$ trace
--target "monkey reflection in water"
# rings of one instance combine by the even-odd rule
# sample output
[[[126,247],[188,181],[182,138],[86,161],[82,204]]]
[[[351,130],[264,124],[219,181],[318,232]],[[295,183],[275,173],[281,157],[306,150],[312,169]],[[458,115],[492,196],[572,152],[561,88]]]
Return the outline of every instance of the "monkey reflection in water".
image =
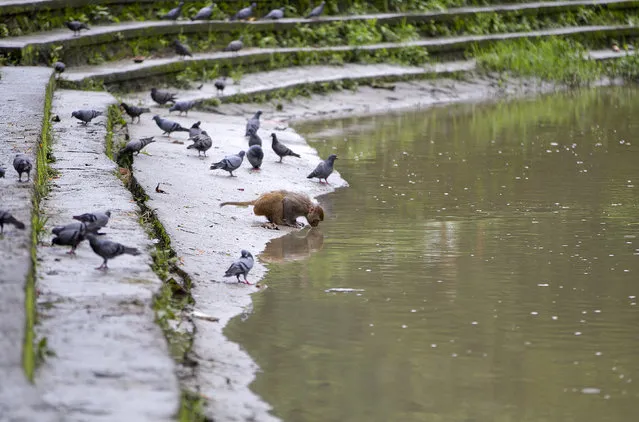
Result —
[[[312,254],[321,250],[323,246],[324,237],[322,232],[316,228],[312,229],[292,232],[282,237],[271,240],[266,246],[265,250],[260,255],[260,262],[276,263],[296,261],[308,259]]]

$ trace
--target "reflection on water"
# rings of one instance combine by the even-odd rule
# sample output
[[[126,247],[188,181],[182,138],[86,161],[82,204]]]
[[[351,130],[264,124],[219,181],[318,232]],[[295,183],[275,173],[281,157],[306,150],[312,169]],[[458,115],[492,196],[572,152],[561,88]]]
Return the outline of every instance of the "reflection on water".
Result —
[[[639,194],[638,91],[628,88],[587,91],[498,104],[457,106],[404,114],[315,124],[301,129],[306,133],[342,129],[344,133],[317,144],[321,157],[335,151],[340,157],[338,169],[352,186],[323,198],[331,212],[322,225],[323,248],[305,260],[272,264],[266,282],[271,288],[254,297],[254,313],[245,321],[235,319],[225,331],[231,339],[242,344],[262,369],[252,388],[272,404],[276,415],[289,422],[362,421],[621,421],[636,419],[635,401],[639,398],[639,315],[636,304],[639,293]],[[325,292],[334,287],[364,289],[353,293]],[[307,255],[307,243],[301,242],[300,253]],[[285,256],[284,247],[270,255]]]
[[[309,258],[312,254],[322,249],[324,240],[323,234],[320,228],[311,228],[300,231],[295,231],[279,238],[271,240],[266,246],[265,250],[259,256],[260,261],[268,263],[278,263],[302,260]]]

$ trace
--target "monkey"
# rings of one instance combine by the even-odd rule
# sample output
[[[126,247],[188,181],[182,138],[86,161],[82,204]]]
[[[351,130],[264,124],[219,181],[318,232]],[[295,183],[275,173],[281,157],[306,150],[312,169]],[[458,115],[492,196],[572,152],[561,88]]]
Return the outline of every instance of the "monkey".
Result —
[[[260,216],[265,216],[268,220],[269,224],[265,224],[264,227],[273,229],[277,229],[277,226],[282,225],[293,227],[299,227],[296,219],[300,216],[304,216],[312,227],[318,226],[319,222],[324,220],[324,209],[318,204],[313,202],[307,195],[283,190],[277,190],[263,194],[253,201],[239,202],[224,202],[220,204],[220,208],[226,205],[247,206],[254,205],[254,214]]]

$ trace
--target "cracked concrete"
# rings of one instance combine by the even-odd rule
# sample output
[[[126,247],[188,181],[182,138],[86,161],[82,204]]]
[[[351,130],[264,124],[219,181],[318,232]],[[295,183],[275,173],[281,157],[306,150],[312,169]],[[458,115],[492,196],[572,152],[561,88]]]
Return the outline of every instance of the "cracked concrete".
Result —
[[[111,210],[112,214],[108,225],[103,230],[109,239],[137,248],[143,253],[138,256],[125,255],[109,262],[109,272],[102,272],[95,269],[102,261],[84,241],[78,248],[76,257],[66,255],[68,247],[50,246],[50,234],[38,249],[39,268],[37,281],[39,290],[38,307],[42,320],[37,329],[38,336],[47,338],[49,347],[56,355],[47,359],[37,372],[36,384],[45,401],[56,408],[66,421],[172,421],[178,411],[180,392],[175,365],[169,353],[165,337],[157,324],[152,306],[152,296],[161,288],[161,282],[149,267],[151,240],[139,223],[138,208],[130,193],[116,176],[117,166],[105,156],[106,116],[98,117],[86,127],[70,116],[73,109],[92,108],[106,113],[107,106],[116,100],[109,94],[61,90],[54,94],[52,114],[60,116],[61,122],[53,124],[53,153],[56,159],[52,166],[60,173],[51,183],[51,190],[42,207],[48,219],[47,232],[54,226],[73,222],[71,216],[96,210]]]

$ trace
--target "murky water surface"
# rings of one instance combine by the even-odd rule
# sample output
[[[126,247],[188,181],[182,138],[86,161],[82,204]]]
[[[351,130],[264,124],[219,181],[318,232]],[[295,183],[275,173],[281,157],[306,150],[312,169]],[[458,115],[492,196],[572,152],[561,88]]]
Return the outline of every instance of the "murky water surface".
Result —
[[[302,128],[317,144],[322,156],[338,153],[337,167],[352,186],[324,198],[329,217],[316,233],[299,233],[270,245],[266,259],[273,263],[266,282],[271,288],[254,296],[254,311],[246,318],[236,318],[226,331],[232,340],[240,342],[263,369],[252,388],[274,406],[274,413],[287,422],[408,421],[627,421],[639,419],[639,197],[639,90],[609,88],[496,104],[455,106],[389,116],[315,124]],[[336,287],[360,289],[364,292],[332,293],[325,290]]]

